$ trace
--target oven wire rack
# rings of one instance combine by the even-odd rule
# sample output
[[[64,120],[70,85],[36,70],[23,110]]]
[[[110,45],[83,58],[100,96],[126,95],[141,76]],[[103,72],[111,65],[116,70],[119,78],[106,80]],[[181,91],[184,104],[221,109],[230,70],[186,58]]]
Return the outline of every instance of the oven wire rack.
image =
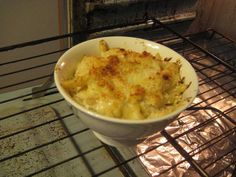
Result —
[[[0,90],[12,87],[21,84],[47,78],[50,82],[44,87],[40,87],[32,93],[32,88],[27,88],[7,93],[2,93],[0,100],[1,107],[0,112],[0,176],[126,176],[130,177],[141,176],[151,176],[139,159],[145,154],[154,150],[163,144],[153,146],[143,153],[137,154],[134,148],[115,148],[104,144],[97,140],[91,132],[79,119],[75,117],[71,109],[60,95],[53,83],[52,74],[48,74],[39,77],[4,86],[0,86]],[[180,121],[182,118],[199,111],[205,111],[209,118],[207,121],[195,126],[179,135],[175,136],[166,130],[160,132],[167,140],[185,159],[179,163],[172,166],[168,169],[163,170],[158,176],[165,175],[169,171],[175,168],[183,162],[187,162],[201,177],[219,176],[223,174],[225,170],[231,169],[232,176],[236,175],[235,167],[236,161],[231,161],[213,174],[209,174],[207,168],[230,154],[236,153],[236,144],[228,151],[221,155],[214,161],[209,162],[208,166],[203,166],[193,159],[195,154],[200,153],[202,147],[207,148],[218,142],[222,141],[227,137],[236,137],[236,105],[225,108],[219,108],[214,105],[224,100],[235,100],[236,96],[236,43],[232,40],[212,29],[207,30],[199,33],[188,35],[183,35],[177,32],[167,25],[155,19],[149,19],[153,22],[152,30],[159,29],[165,31],[168,35],[164,38],[156,34],[152,36],[152,40],[165,45],[177,51],[191,62],[195,69],[199,77],[199,85],[200,87],[198,97],[200,101],[194,102],[184,115],[179,117],[176,121]],[[218,119],[222,120],[231,125],[231,128],[221,134],[199,146],[199,151],[193,151],[196,153],[189,153],[179,144],[178,139],[183,136],[204,126],[211,122],[217,121]],[[89,34],[108,29],[108,28],[83,32],[77,32],[23,43],[0,48],[0,52],[11,51],[18,48],[25,48],[36,45],[62,39],[72,38],[79,35],[89,36]],[[62,53],[70,48],[66,48],[50,52],[18,59],[8,62],[0,63],[0,67],[14,63],[25,61],[31,61],[43,56],[49,56],[56,53]],[[54,65],[54,62],[43,64],[13,71],[8,71],[0,76],[5,77],[48,65]],[[211,84],[211,87],[205,88],[206,84]]]

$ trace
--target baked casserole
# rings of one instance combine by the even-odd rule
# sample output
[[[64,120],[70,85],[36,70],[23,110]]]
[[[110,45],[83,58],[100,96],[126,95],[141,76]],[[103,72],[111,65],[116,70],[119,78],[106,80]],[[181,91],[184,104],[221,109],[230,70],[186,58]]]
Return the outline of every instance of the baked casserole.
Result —
[[[191,83],[185,83],[184,77],[181,77],[180,72],[181,65],[179,60],[172,61],[172,58],[162,58],[158,52],[155,56],[145,51],[141,53],[121,48],[110,48],[104,39],[99,42],[100,56],[83,56],[82,60],[78,63],[76,70],[70,79],[62,81],[61,84],[64,88],[76,102],[88,109],[95,112],[109,117],[113,117],[121,119],[144,119],[157,118],[170,113],[175,110],[186,101],[182,96]]]

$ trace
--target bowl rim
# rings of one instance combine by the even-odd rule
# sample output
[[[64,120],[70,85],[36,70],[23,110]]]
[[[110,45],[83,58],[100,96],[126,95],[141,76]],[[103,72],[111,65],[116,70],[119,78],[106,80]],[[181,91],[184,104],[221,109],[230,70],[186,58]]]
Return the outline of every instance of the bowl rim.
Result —
[[[66,101],[80,111],[89,116],[91,116],[96,119],[108,122],[122,124],[148,124],[158,122],[160,122],[164,120],[168,120],[172,119],[176,116],[177,116],[191,105],[193,101],[196,97],[198,93],[198,87],[199,87],[197,74],[196,73],[194,69],[187,59],[172,49],[159,43],[157,43],[153,41],[135,37],[121,36],[107,36],[105,37],[101,37],[88,40],[85,41],[77,44],[72,47],[66,51],[63,55],[61,55],[56,64],[54,70],[54,78],[55,84],[59,92]],[[122,119],[103,115],[90,110],[81,105],[72,99],[64,88],[61,86],[57,72],[58,70],[59,65],[63,60],[63,59],[71,50],[75,50],[79,45],[82,45],[89,42],[98,41],[103,39],[105,40],[108,38],[127,38],[135,40],[139,40],[153,44],[167,49],[170,50],[176,54],[180,58],[181,58],[186,61],[189,66],[193,72],[194,77],[192,81],[196,82],[196,87],[194,90],[193,96],[191,98],[188,102],[174,111],[158,118],[142,119],[135,120],[131,119]]]

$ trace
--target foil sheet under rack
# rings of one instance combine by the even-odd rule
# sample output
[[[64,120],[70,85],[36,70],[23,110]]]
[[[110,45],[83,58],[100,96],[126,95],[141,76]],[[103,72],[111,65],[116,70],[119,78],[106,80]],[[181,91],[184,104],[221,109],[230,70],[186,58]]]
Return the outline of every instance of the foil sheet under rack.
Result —
[[[206,168],[207,172],[211,175],[215,175],[215,171],[219,171],[222,167],[222,166],[226,166],[236,158],[236,152],[234,152],[215,164],[209,165],[209,162],[215,162],[219,156],[229,151],[236,146],[236,142],[235,138],[236,132],[235,133],[236,128],[228,121],[219,116],[212,119],[208,114],[209,111],[199,110],[174,122],[166,128],[166,132],[171,132],[172,136],[177,137],[177,141],[193,158],[197,163]],[[158,133],[149,138],[144,142],[137,146],[137,152],[145,154],[140,158],[144,165],[152,176],[160,175],[163,174],[163,176],[173,176],[177,177],[184,176],[194,177],[199,175],[171,144],[161,133]],[[231,176],[233,168],[233,166],[224,172],[221,176]],[[186,134],[185,132],[191,129],[196,126],[200,127],[199,128]],[[156,148],[148,153],[143,153],[154,147]],[[199,126],[208,121],[209,123],[203,126]],[[188,111],[185,113],[188,114]],[[223,136],[219,135],[223,134]]]

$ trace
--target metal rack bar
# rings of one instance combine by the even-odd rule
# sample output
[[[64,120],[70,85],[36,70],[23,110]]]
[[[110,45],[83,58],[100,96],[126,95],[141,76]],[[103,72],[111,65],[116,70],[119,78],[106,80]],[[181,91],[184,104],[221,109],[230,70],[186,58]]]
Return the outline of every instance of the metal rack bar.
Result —
[[[180,138],[180,137],[192,132],[192,131],[196,131],[195,130],[204,126],[212,122],[218,118],[218,116],[216,115],[212,117],[206,121],[190,129],[174,137],[176,139]],[[234,111],[234,108],[230,108],[224,112],[231,113],[229,112]],[[201,110],[203,110],[199,108],[199,109],[197,108],[192,110],[196,111],[194,112]],[[195,151],[195,149],[189,152],[190,153],[192,152]],[[213,141],[214,137],[213,139],[208,142],[208,143],[212,141]],[[200,147],[201,146],[197,147],[200,148]],[[183,117],[185,117],[184,115]],[[216,138],[218,138],[217,136]],[[190,109],[191,111],[191,108]]]
[[[230,154],[235,151],[236,151],[236,147],[234,148],[226,153],[225,153],[217,158],[217,159],[213,161],[203,168],[205,169],[209,168],[209,167],[221,159],[229,154]]]
[[[47,74],[47,75],[42,76],[34,78],[35,79],[31,79],[24,81],[19,82],[12,84],[1,87],[0,86],[0,90],[3,89],[8,88],[14,86],[20,85],[26,83],[38,80],[43,79],[50,77],[51,77],[51,74]]]
[[[70,135],[70,132],[66,125],[62,116],[60,116],[60,114],[54,109],[53,109],[61,124],[67,135]],[[88,162],[85,156],[81,156],[82,159],[86,167],[90,173],[91,176],[95,174],[95,173],[93,169]],[[82,152],[79,146],[76,142],[76,141],[73,136],[68,137],[70,138],[70,140],[78,153],[78,154],[82,154]],[[83,132],[88,130],[89,129],[84,129],[84,131]]]
[[[224,87],[221,87],[221,85],[213,79],[212,78],[207,76],[207,74],[206,74],[200,70],[198,70],[200,73],[206,77],[210,78],[208,79],[210,80],[224,91],[224,92],[218,94],[221,94],[225,92],[229,92],[227,93],[232,94],[228,91],[233,90],[233,88],[229,89],[225,89]]]
[[[230,164],[226,166],[226,167],[222,169],[218,172],[213,175],[212,177],[214,177],[218,176],[225,171],[230,167],[233,165],[234,165],[234,168],[236,165],[236,160],[234,161]],[[236,170],[234,170],[232,176],[232,177],[236,176],[236,171],[235,173]],[[236,169],[236,168],[235,168],[235,169]]]
[[[167,38],[156,40],[156,42],[164,44],[174,40],[176,43],[177,44],[181,43],[182,41],[183,43],[183,39],[180,38],[176,36],[171,35],[169,36],[171,37]],[[178,47],[173,46],[175,47],[170,47],[174,50],[178,50],[180,52],[189,52],[193,53],[191,52],[199,50],[197,49],[193,46],[194,47],[188,48],[186,50],[186,46],[183,50],[182,48],[181,50],[182,46],[180,47],[176,46]],[[227,41],[227,42],[219,44],[217,44],[210,47],[212,47],[216,48],[232,44],[235,42],[231,41]],[[219,38],[215,38],[211,39],[211,42],[218,41],[216,40],[223,39],[223,37],[217,37]],[[188,35],[182,35],[188,39],[190,39],[195,35],[191,35],[192,34]],[[212,31],[210,30],[208,31],[200,32],[197,34],[203,34],[200,36],[202,36],[208,32]],[[196,38],[195,36],[194,40]]]
[[[236,130],[236,128],[231,129],[221,134],[222,134],[210,140],[210,141],[207,142],[208,143],[202,144],[195,149],[194,149],[190,151],[189,154],[191,154],[193,156],[202,151],[205,150],[211,146],[218,143],[218,142],[222,141],[224,138],[226,138],[234,133],[235,133]],[[198,152],[197,153],[193,153],[194,151],[198,150]],[[205,146],[204,148],[201,149],[201,147]],[[210,144],[208,146],[205,145]],[[216,141],[214,141],[215,139]],[[213,143],[211,143],[212,141]],[[199,151],[198,149],[200,149]],[[193,154],[191,154],[192,152]],[[221,138],[220,137],[221,137]],[[219,138],[220,138],[220,139]],[[217,139],[218,139],[218,140]],[[214,141],[214,142],[213,141]]]
[[[64,52],[70,48],[66,48],[64,49],[58,50],[51,52],[45,53],[38,55],[36,55],[24,58],[13,60],[15,61],[10,61],[2,63],[0,63],[0,66],[11,64],[24,61],[28,60],[32,60],[37,58],[40,57],[46,56],[57,53],[62,52]]]
[[[158,20],[154,18],[153,19],[154,23],[161,25],[163,27],[174,34],[181,38],[185,41],[189,43],[203,52],[209,56],[213,58],[217,61],[219,62],[230,69],[231,70],[235,72],[236,72],[236,69],[232,66],[227,63],[216,56],[203,48],[197,44],[188,39],[177,32],[169,27]]]
[[[199,63],[199,59],[198,61],[194,61],[194,59],[192,62],[202,66],[204,67],[205,65],[205,68],[199,69],[198,72],[201,72],[207,69],[212,69],[214,67],[220,65],[217,63],[210,66],[208,66],[204,64]],[[215,71],[221,72],[221,71],[214,68]],[[224,61],[228,61],[230,60],[226,60]],[[206,58],[201,58],[204,59]]]
[[[47,89],[43,89],[42,91],[34,92],[30,95],[32,95],[32,97],[23,99],[23,101],[27,101],[35,99],[40,97],[47,96],[55,94],[58,94],[60,92],[57,90],[45,93],[45,91],[49,90]],[[37,96],[34,98],[33,94],[37,94],[35,93],[41,93],[44,95],[40,96],[42,95],[38,96]]]
[[[141,20],[139,21],[127,24],[119,24],[110,26],[102,27],[95,29],[91,29],[84,31],[78,31],[71,33],[61,35],[57,35],[52,37],[45,38],[37,40],[25,42],[8,46],[2,47],[0,48],[0,52],[2,52],[19,48],[36,45],[44,43],[51,41],[59,40],[62,39],[77,36],[86,36],[89,34],[90,34],[103,31],[112,29],[125,27],[130,26],[141,25],[139,24],[147,23],[147,20]]]
[[[6,76],[18,73],[30,70],[42,67],[54,64],[56,63],[56,61],[52,61],[54,62],[51,62],[43,64],[38,65],[31,67],[26,68],[14,71],[2,74],[0,74],[0,77]]]
[[[0,121],[6,119],[13,117],[17,115],[21,115],[20,114],[28,112],[36,109],[41,108],[45,106],[51,105],[59,102],[64,101],[64,99],[58,99],[58,100],[47,103],[43,105],[38,106],[28,109],[26,109],[26,110],[11,114],[6,116],[0,117]]]
[[[190,108],[193,107],[200,105],[200,104],[210,100],[215,97],[214,95],[210,97],[208,97],[208,98],[201,101],[192,105]],[[225,98],[218,99],[218,100],[211,103],[212,104],[213,104],[221,100],[229,97],[233,95],[230,94],[229,95],[224,97]],[[228,93],[226,92],[228,91],[223,91],[221,92],[217,93],[219,94]],[[235,88],[232,88],[230,89],[227,90],[230,91],[234,89]]]
[[[200,93],[199,96],[204,94],[208,92],[218,88],[218,86],[214,86],[216,87],[213,87],[210,89]],[[236,78],[233,79],[221,85],[222,86],[228,85],[229,84],[234,81],[236,81]],[[222,77],[218,77],[218,79],[220,78],[224,78]],[[229,91],[229,90],[230,89],[226,90]],[[211,82],[213,81],[208,81]],[[221,92],[224,93],[226,92]],[[233,88],[232,87],[232,89],[233,89]]]
[[[26,150],[16,154],[6,157],[0,160],[0,162],[3,162],[13,158],[18,157],[27,153],[31,152],[35,150],[49,145],[55,143],[59,141],[61,141],[70,137],[70,136],[74,136],[78,134],[82,133],[90,129],[87,128],[73,133],[71,133],[68,135],[61,138],[55,139],[57,140],[50,141],[46,143],[42,144],[38,146],[36,146],[32,148]]]
[[[223,72],[225,73],[219,73],[212,76],[212,79],[213,77],[216,81],[216,79],[220,79],[231,75],[234,73],[232,72],[227,73]],[[202,85],[211,83],[212,81],[207,78],[203,79],[199,81],[199,86],[203,86]]]
[[[0,140],[13,136],[14,136],[21,133],[37,128],[43,126],[47,124],[51,124],[50,123],[58,121],[61,119],[65,119],[71,116],[73,116],[72,112],[71,114],[68,114],[59,118],[53,119],[49,121],[39,124],[35,125],[31,127],[20,130],[9,134],[4,136],[0,136]]]
[[[225,61],[227,62],[234,59],[234,58],[235,57],[224,60]],[[199,57],[201,58],[197,58],[195,59],[200,59],[195,61],[200,61],[204,59],[203,57]],[[221,55],[223,53],[219,52],[221,53],[216,53],[216,55]]]
[[[77,155],[62,161],[54,164],[48,167],[46,167],[40,170],[35,172],[28,175],[25,176],[27,177],[31,177],[41,173],[48,170],[61,165],[65,163],[73,160],[85,155],[90,153],[96,150],[103,148],[103,145],[99,145],[101,146],[98,146],[94,148]]]
[[[191,109],[192,107],[196,107],[198,105],[202,103],[204,103],[205,100],[202,101],[198,103],[196,103],[189,107],[187,110]],[[225,97],[217,100],[211,103],[212,104],[216,103],[222,100],[231,96],[232,95],[229,95]],[[190,114],[187,114],[183,116],[178,117],[177,120],[179,120],[184,117],[189,115],[192,113],[188,113]],[[198,110],[197,109],[192,112],[193,113],[194,113]],[[213,98],[215,97],[211,97],[211,99]]]
[[[12,101],[22,98],[29,96],[32,96],[32,92],[31,92],[27,94],[26,94],[11,98],[1,101],[0,100],[0,104],[6,103]],[[45,89],[35,92],[36,93],[40,93],[50,90],[56,89],[56,87],[54,86],[47,89]],[[57,92],[58,94],[58,91]]]
[[[120,163],[124,161],[125,161],[125,160],[118,150],[115,148],[104,144],[105,149],[107,150],[116,164]],[[136,176],[132,169],[128,164],[123,164],[125,165],[122,165],[118,167],[122,173],[125,177],[136,177]]]
[[[236,41],[229,37],[213,29],[211,30],[216,34],[220,35],[221,37],[226,39],[234,43],[236,42]]]
[[[180,50],[179,50],[178,46],[177,48],[173,48],[173,50],[178,50],[180,52],[185,52],[183,53],[187,52],[191,52],[191,55],[193,51],[197,51],[199,50],[194,47],[186,49],[187,48]],[[231,42],[227,42],[224,44],[218,44],[211,46],[215,48],[216,48],[231,44],[234,42],[229,41]],[[219,53],[215,55],[223,54],[225,52],[220,53],[222,52]],[[187,39],[189,39],[188,37]],[[157,42],[159,42],[158,40]]]
[[[200,128],[212,122],[218,118],[218,116],[216,115],[212,117],[206,121],[201,123],[201,124],[198,125],[180,134],[174,137],[176,139],[180,138],[180,137],[185,135],[193,131],[195,131],[195,130]],[[190,108],[187,110],[193,110],[198,111],[203,109],[198,108],[200,109],[194,109],[196,108],[192,109]],[[232,109],[231,107],[230,109]],[[183,117],[185,117],[184,115]]]
[[[163,145],[167,143],[168,142],[163,142],[165,143],[162,143],[158,145],[154,146],[148,150],[142,153],[138,154],[138,155],[125,160],[125,161],[117,163],[116,165],[109,168],[94,175],[94,177],[103,175],[104,174],[116,168],[118,168],[118,167],[130,162],[149,152],[150,152]]]
[[[172,169],[176,168],[178,166],[187,160],[184,160],[186,159],[182,160],[181,161],[166,169],[161,172],[160,172],[158,176],[160,176],[166,173]]]
[[[218,113],[228,120],[235,125],[236,125],[236,121],[224,113],[218,109],[213,107],[208,106],[206,107],[190,107],[187,109],[192,110],[200,110],[198,109],[203,110],[210,110]]]
[[[174,146],[183,157],[185,157],[185,158],[191,165],[196,171],[197,172],[198,172],[200,176],[205,177],[209,177],[209,176],[204,170],[204,169],[197,164],[192,158],[178,143],[175,139],[170,136],[172,135],[169,135],[165,130],[160,133]]]
[[[21,43],[8,46],[2,47],[0,48],[0,52],[2,52],[15,49],[18,48],[20,48],[30,46],[36,45],[44,43],[51,41],[53,41],[65,38],[72,37],[72,36],[77,35],[80,33],[78,32],[76,33],[70,33],[62,35],[52,36],[54,37],[45,38],[37,40],[26,42]]]

